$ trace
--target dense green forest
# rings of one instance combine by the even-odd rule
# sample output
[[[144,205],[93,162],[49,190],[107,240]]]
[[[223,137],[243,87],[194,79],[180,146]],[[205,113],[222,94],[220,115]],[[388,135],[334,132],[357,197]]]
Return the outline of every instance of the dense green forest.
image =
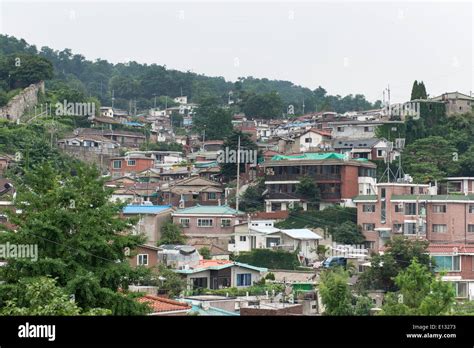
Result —
[[[133,62],[113,64],[103,59],[92,61],[86,59],[83,55],[73,53],[69,48],[60,51],[47,47],[38,48],[29,44],[24,40],[0,34],[0,76],[2,81],[9,81],[0,85],[0,105],[5,104],[15,86],[11,83],[12,75],[10,71],[12,62],[18,55],[37,57],[36,62],[45,65],[51,63],[54,69],[54,78],[46,71],[40,76],[49,80],[47,86],[57,87],[59,83],[73,90],[76,95],[83,98],[96,97],[102,105],[111,105],[113,96],[116,107],[128,109],[130,104],[136,105],[138,110],[143,110],[154,106],[155,100],[158,107],[165,107],[166,98],[187,95],[193,103],[209,97],[217,98],[224,104],[228,102],[229,94],[236,112],[245,111],[249,116],[262,117],[279,117],[286,113],[289,105],[293,105],[295,114],[301,114],[304,102],[304,112],[311,112],[324,110],[342,112],[353,110],[365,110],[380,106],[380,101],[372,104],[361,94],[342,96],[328,95],[325,89],[320,87],[314,90],[296,85],[289,81],[269,80],[264,78],[242,77],[235,82],[226,81],[223,77],[210,77],[188,71],[185,72],[169,69],[164,65],[153,64],[149,65]]]

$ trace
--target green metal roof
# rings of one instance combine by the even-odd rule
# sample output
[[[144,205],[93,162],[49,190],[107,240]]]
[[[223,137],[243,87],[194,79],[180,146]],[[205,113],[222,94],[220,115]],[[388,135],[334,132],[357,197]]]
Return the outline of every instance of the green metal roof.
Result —
[[[459,202],[468,201],[474,201],[474,195],[468,195],[460,194],[458,195],[392,195],[391,198],[392,201],[401,200],[407,200],[414,201],[419,200],[426,201],[424,200],[431,201],[461,201]]]
[[[331,160],[329,159],[343,160],[346,158],[344,155],[337,153],[302,153],[304,154],[294,155],[277,155],[273,156],[271,160],[273,161],[286,160]],[[355,160],[363,162],[367,162],[369,160],[361,158],[363,159],[352,159],[350,160]]]
[[[185,274],[191,274],[200,272],[208,270],[219,270],[227,268],[234,266],[251,269],[260,272],[266,272],[269,270],[266,268],[258,267],[242,263],[236,262],[232,262],[234,263],[229,263],[221,265],[217,265],[192,269],[185,269],[175,270],[176,273]]]
[[[198,214],[207,215],[216,214],[223,215],[244,214],[244,212],[235,210],[227,205],[214,206],[212,205],[196,205],[196,206],[180,209],[178,209],[173,215],[186,214]]]
[[[377,201],[377,195],[361,195],[359,196],[355,196],[357,197],[353,198],[353,201]]]

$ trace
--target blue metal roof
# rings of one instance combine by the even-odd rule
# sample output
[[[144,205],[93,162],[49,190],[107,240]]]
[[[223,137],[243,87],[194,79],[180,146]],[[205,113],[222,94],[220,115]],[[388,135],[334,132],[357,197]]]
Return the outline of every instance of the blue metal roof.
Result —
[[[171,208],[171,206],[169,205],[128,205],[123,208],[123,213],[126,214],[157,214],[161,212]]]

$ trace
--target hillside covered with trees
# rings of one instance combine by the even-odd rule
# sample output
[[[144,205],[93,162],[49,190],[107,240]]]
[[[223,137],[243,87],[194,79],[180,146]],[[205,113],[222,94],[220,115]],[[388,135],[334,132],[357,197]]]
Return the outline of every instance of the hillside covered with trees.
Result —
[[[302,114],[304,102],[304,112],[314,112],[323,110],[341,112],[352,110],[365,110],[380,106],[380,101],[372,104],[361,94],[342,96],[329,95],[322,86],[314,90],[296,85],[289,81],[269,80],[265,78],[241,77],[235,82],[227,81],[222,77],[211,77],[187,71],[185,72],[169,69],[165,65],[151,64],[142,64],[135,62],[113,64],[103,59],[91,61],[67,48],[60,51],[47,47],[38,48],[21,39],[0,34],[0,75],[5,82],[13,76],[9,70],[11,60],[21,54],[26,59],[33,59],[47,67],[50,63],[54,69],[53,75],[50,71],[41,71],[43,79],[51,79],[46,87],[67,88],[73,90],[76,97],[96,97],[102,105],[110,105],[114,96],[114,105],[119,108],[128,109],[131,102],[139,111],[155,106],[155,96],[157,107],[164,107],[167,102],[166,97],[188,96],[192,102],[198,102],[204,98],[215,97],[224,104],[229,101],[229,94],[236,112],[244,112],[250,116],[269,118],[280,117],[286,113],[289,105],[293,105],[295,114]],[[9,97],[8,93],[14,86],[9,83],[0,85],[0,106],[6,103]]]

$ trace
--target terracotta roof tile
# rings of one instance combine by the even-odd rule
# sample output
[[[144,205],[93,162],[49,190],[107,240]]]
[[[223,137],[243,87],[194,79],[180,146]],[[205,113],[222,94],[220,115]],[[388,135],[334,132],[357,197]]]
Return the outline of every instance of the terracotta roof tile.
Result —
[[[143,303],[147,303],[152,309],[154,313],[159,313],[176,311],[187,310],[191,309],[191,305],[170,299],[151,295],[146,295],[138,299],[138,302]]]

